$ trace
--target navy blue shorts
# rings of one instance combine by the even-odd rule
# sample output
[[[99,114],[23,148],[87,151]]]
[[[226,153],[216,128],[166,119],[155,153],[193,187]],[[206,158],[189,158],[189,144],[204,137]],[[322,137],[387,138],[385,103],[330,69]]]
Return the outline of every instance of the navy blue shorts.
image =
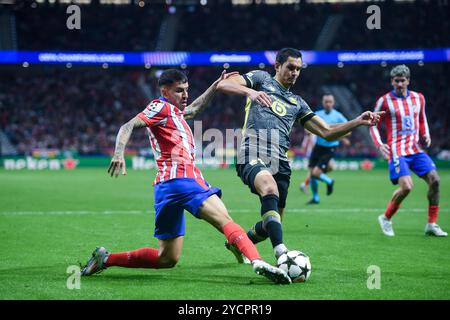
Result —
[[[180,236],[184,236],[185,232],[184,210],[188,211],[198,219],[198,209],[206,199],[212,195],[216,194],[221,198],[221,190],[210,186],[205,180],[203,185],[192,178],[176,178],[154,185],[155,208],[156,212],[155,217],[155,227],[154,236],[161,240],[173,238]]]
[[[398,179],[402,176],[410,176],[410,170],[420,177],[424,175],[433,170],[436,170],[436,166],[430,157],[425,153],[417,153],[417,154],[406,156],[401,156],[396,159],[392,159],[389,163],[389,172],[390,178],[393,184],[398,184]]]

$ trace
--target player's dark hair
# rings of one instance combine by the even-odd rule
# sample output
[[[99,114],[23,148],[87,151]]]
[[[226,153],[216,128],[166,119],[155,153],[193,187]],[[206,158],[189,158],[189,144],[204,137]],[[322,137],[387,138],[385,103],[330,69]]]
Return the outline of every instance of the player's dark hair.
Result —
[[[276,56],[276,62],[282,64],[287,61],[289,57],[298,58],[302,58],[302,54],[298,49],[290,48],[284,48],[280,50],[279,50]]]
[[[180,70],[174,69],[168,69],[163,72],[159,78],[158,82],[158,86],[160,87],[173,84],[176,82],[186,83],[188,80],[187,76],[182,72]]]

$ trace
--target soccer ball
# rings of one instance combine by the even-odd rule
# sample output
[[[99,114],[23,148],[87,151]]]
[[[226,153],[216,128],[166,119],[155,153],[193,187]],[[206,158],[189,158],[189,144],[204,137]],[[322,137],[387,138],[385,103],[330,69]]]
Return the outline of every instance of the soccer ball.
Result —
[[[293,250],[283,254],[278,258],[277,262],[277,266],[281,269],[287,272],[293,283],[294,282],[303,282],[307,281],[311,273],[311,265],[309,257],[303,253],[299,251]]]

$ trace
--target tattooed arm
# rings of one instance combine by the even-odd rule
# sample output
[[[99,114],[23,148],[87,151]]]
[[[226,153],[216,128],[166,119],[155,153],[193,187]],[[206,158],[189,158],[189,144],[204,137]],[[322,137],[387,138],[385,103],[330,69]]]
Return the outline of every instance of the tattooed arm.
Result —
[[[108,173],[112,176],[118,177],[120,170],[122,173],[122,175],[126,175],[126,167],[124,157],[125,147],[129,140],[131,135],[134,128],[146,127],[146,123],[141,119],[137,116],[132,119],[123,125],[121,127],[116,138],[116,143],[114,155],[111,161],[110,165],[108,169]]]
[[[209,103],[213,97],[216,91],[218,85],[222,80],[226,79],[231,76],[237,75],[239,72],[232,72],[227,74],[225,70],[221,74],[220,78],[215,81],[203,94],[193,101],[190,105],[186,107],[185,112],[185,119],[191,119],[204,110],[204,109]]]

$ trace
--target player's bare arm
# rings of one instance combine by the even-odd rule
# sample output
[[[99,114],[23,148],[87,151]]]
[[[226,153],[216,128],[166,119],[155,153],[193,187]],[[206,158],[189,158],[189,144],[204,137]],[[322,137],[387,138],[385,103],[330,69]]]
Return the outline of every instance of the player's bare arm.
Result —
[[[235,95],[239,95],[248,97],[252,100],[266,107],[270,107],[272,103],[270,96],[266,93],[262,91],[257,91],[253,89],[247,87],[245,79],[240,75],[236,75],[228,78],[222,81],[218,85],[217,90],[218,90],[226,94]]]
[[[114,155],[111,161],[110,165],[108,169],[108,173],[112,176],[118,177],[120,170],[122,173],[122,175],[126,175],[126,167],[124,157],[125,148],[127,144],[134,129],[137,128],[146,127],[145,122],[137,116],[132,119],[123,125],[121,127],[116,138],[116,143]]]
[[[420,137],[421,143],[423,147],[428,148],[431,146],[431,139],[430,135],[425,132],[421,132]],[[426,118],[424,117],[424,113],[420,113],[419,116],[419,123],[422,122],[427,122]],[[429,126],[427,125],[429,124],[425,123],[426,126]]]
[[[380,152],[384,159],[389,160],[390,160],[391,155],[391,151],[390,146],[386,144],[383,144],[378,147],[378,151]]]
[[[431,138],[428,136],[423,136],[422,139],[422,143],[424,147],[429,148],[431,145]]]
[[[196,99],[188,106],[186,107],[185,114],[185,119],[189,119],[194,118],[197,114],[201,113],[204,109],[211,101],[217,89],[218,84],[222,81],[230,77],[235,76],[239,74],[238,72],[234,72],[228,73],[224,70],[219,78],[201,95]]]
[[[376,125],[379,121],[384,112],[376,112],[366,111],[356,118],[347,122],[333,125],[330,125],[321,118],[319,116],[315,116],[305,123],[305,128],[311,132],[323,138],[328,141],[333,141],[338,139],[346,135],[354,129],[359,126],[364,125],[368,126],[372,126]]]

